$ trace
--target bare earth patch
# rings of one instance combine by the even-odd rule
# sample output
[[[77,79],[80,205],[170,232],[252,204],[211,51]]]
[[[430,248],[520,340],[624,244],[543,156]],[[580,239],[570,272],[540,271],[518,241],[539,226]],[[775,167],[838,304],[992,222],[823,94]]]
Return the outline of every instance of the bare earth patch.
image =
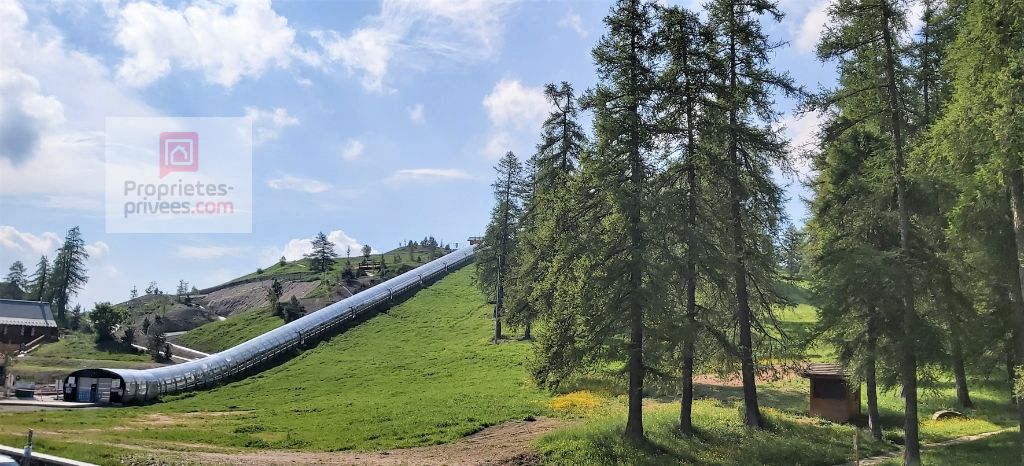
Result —
[[[331,465],[372,465],[377,466],[412,465],[528,465],[537,463],[532,447],[532,442],[543,434],[563,425],[565,421],[543,417],[533,421],[515,421],[488,428],[455,442],[449,444],[374,452],[301,452],[276,450],[241,453],[199,453],[184,455],[189,459],[205,464],[248,465],[291,465],[308,464]]]

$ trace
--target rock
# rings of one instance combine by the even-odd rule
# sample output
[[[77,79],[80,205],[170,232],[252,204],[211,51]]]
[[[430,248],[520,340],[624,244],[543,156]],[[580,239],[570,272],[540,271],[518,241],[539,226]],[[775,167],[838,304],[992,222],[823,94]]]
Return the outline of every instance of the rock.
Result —
[[[966,417],[963,413],[951,410],[941,410],[933,413],[932,418],[934,420],[942,420],[962,418]]]

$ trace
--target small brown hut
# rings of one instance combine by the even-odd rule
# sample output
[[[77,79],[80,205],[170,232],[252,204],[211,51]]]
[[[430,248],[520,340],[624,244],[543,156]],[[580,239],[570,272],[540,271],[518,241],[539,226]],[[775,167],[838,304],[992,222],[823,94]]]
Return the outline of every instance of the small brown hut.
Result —
[[[810,414],[835,422],[846,422],[856,416],[860,415],[860,396],[859,385],[853,386],[850,381],[850,375],[842,365],[834,363],[811,363],[801,372],[802,376],[808,378],[810,382]]]

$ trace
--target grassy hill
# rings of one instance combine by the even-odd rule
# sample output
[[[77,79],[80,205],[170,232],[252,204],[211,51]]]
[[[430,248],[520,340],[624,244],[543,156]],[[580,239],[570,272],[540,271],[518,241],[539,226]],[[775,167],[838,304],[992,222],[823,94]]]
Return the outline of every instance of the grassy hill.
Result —
[[[11,372],[25,380],[33,380],[39,383],[53,383],[57,378],[61,378],[74,370],[93,367],[142,368],[156,367],[160,365],[153,362],[151,357],[119,342],[112,341],[97,343],[94,334],[75,332],[67,335],[58,341],[44,344],[27,355],[14,360],[10,368]]]
[[[672,392],[654,393],[645,403],[645,424],[652,444],[643,449],[624,443],[620,434],[625,421],[624,381],[619,373],[597,374],[554,395],[535,388],[527,371],[531,344],[512,340],[497,346],[487,340],[492,328],[491,308],[474,285],[471,265],[432,285],[410,299],[261,374],[208,391],[178,395],[155,405],[102,410],[0,413],[0,443],[19,444],[28,428],[36,429],[37,450],[107,464],[120,463],[126,452],[148,450],[173,464],[175,454],[188,458],[188,452],[215,452],[229,455],[246,452],[378,450],[451,442],[485,427],[541,415],[564,419],[564,427],[537,440],[538,461],[547,464],[709,464],[713,465],[770,464],[830,465],[850,459],[854,426],[834,424],[807,416],[807,381],[796,377],[759,383],[759,395],[770,429],[749,433],[740,422],[741,389],[733,383],[706,380],[697,385],[695,415],[698,437],[688,440],[675,434],[679,404]],[[965,421],[932,421],[927,417],[936,409],[952,407],[955,397],[951,382],[941,380],[921,389],[922,439],[927,443],[1016,425],[1013,411],[1007,406],[1005,388],[999,381],[972,380],[972,395],[977,405]],[[895,450],[901,441],[901,399],[897,390],[879,396],[886,434],[884,442],[869,442],[863,434],[861,454]],[[814,308],[800,307],[782,313],[795,328],[810,326]],[[1003,436],[987,442],[999,452],[991,452],[991,458],[1013,457],[1012,443]],[[955,458],[984,458],[977,450],[966,447],[957,450]],[[225,330],[209,332],[209,342],[231,338]]]
[[[177,343],[183,346],[208,353],[219,352],[283,325],[285,321],[280,317],[272,314],[268,307],[252,309],[230,317],[225,320],[213,322],[191,330],[177,338]]]

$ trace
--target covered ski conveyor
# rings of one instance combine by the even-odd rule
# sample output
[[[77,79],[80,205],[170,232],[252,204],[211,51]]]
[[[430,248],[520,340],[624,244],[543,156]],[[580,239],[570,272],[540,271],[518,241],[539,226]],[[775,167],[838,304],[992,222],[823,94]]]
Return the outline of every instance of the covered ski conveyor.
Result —
[[[421,266],[238,345],[210,356],[181,364],[143,370],[106,368],[77,370],[64,379],[64,401],[111,403],[129,403],[156,400],[159,396],[212,387],[219,383],[259,371],[269,361],[308,342],[313,342],[335,333],[342,324],[392,301],[396,297],[406,295],[460,267],[472,259],[475,246],[470,245]]]

